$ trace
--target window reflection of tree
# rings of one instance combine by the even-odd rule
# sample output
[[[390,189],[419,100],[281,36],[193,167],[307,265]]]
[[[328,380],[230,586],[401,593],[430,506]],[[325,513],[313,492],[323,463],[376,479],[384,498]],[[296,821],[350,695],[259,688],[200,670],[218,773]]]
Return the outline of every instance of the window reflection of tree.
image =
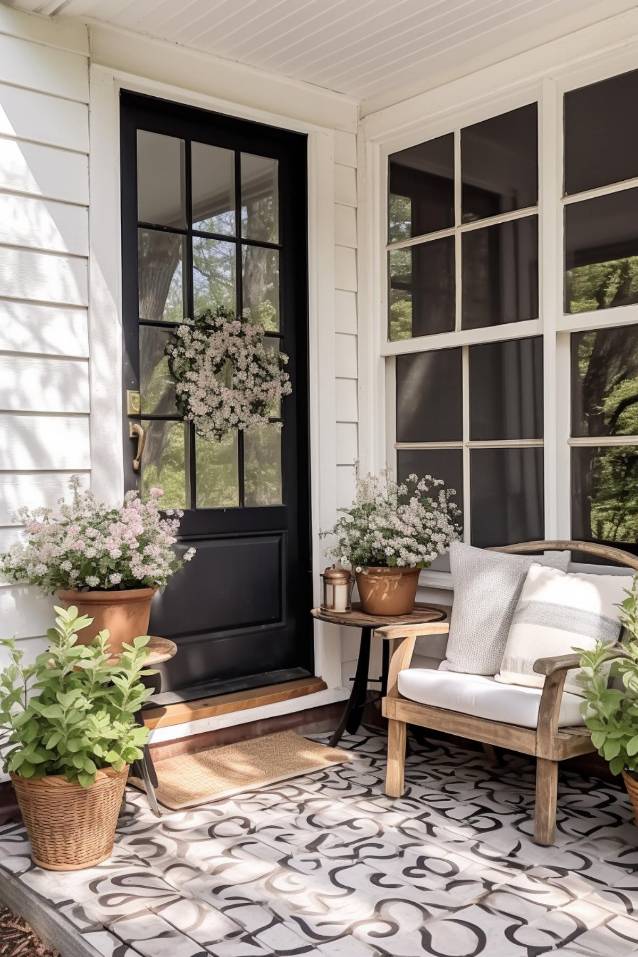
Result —
[[[139,318],[151,320],[180,321],[184,314],[181,261],[183,240],[180,235],[152,230],[140,230],[138,241]],[[170,414],[175,410],[164,352],[166,338],[159,329],[156,334],[149,331],[154,327],[146,327],[139,359],[140,365],[140,382],[146,385],[147,395],[143,396],[144,407],[152,410],[154,414]],[[147,438],[144,454],[144,486],[151,484],[174,485],[173,476],[177,469],[184,469],[183,437],[180,451],[179,432],[159,422],[152,427],[147,426]],[[184,503],[183,479],[181,485],[172,490],[174,497]],[[167,443],[171,449],[167,453]]]
[[[588,437],[623,435],[638,436],[638,329],[634,327],[619,327],[593,331],[575,337],[572,374],[573,378],[573,400],[575,434]],[[576,449],[574,457],[575,506],[575,521],[584,537],[633,545],[638,541],[638,440],[635,446],[592,447]]]

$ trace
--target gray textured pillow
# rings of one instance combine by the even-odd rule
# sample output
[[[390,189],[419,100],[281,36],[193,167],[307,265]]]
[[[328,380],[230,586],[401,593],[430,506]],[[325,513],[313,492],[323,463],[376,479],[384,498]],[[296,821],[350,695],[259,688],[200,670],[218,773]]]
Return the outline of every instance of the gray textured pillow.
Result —
[[[532,563],[551,566],[566,571],[570,560],[569,552],[549,552],[543,556],[515,556],[486,550],[455,542],[450,547],[450,559],[454,590],[454,595],[446,657],[441,666],[442,670],[484,675],[494,675],[499,671],[515,609],[529,568]]]

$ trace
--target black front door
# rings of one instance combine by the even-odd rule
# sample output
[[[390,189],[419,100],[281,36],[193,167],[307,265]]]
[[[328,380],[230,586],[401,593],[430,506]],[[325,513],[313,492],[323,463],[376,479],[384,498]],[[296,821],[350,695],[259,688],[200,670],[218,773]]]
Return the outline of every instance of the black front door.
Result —
[[[312,634],[308,618],[311,596],[309,500],[306,188],[306,139],[301,135],[149,97],[121,94],[121,142],[124,353],[124,460],[127,486],[146,492],[155,485],[164,488],[166,506],[183,509],[181,547],[196,546],[197,556],[173,580],[154,605],[151,631],[176,640],[179,652],[169,667],[165,687],[183,699],[289,680],[311,674],[313,667]],[[269,422],[244,432],[231,432],[219,442],[201,438],[179,415],[164,349],[173,328],[185,318],[222,305],[264,324],[270,346],[288,353],[293,392]],[[137,439],[129,436],[133,422],[142,426],[146,440],[138,472],[132,468]]]

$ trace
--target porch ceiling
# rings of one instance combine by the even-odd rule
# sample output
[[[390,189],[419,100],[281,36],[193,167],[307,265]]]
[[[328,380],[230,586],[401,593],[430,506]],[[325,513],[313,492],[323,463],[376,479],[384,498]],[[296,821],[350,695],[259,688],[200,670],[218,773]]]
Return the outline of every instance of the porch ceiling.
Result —
[[[87,19],[161,39],[345,94],[362,102],[364,113],[379,108],[477,66],[503,58],[635,6],[631,0],[424,0],[270,0],[108,0],[13,0],[9,4],[26,12]]]

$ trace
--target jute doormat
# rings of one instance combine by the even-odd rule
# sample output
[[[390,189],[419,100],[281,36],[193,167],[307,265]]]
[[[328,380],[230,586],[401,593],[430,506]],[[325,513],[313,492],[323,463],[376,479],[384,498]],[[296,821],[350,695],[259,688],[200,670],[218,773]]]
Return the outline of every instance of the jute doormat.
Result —
[[[199,752],[164,759],[155,762],[159,783],[156,793],[159,802],[171,810],[178,810],[229,797],[247,790],[251,790],[352,760],[351,754],[341,749],[329,747],[306,739],[293,731],[273,734]],[[143,790],[143,785],[134,777],[129,782]]]

